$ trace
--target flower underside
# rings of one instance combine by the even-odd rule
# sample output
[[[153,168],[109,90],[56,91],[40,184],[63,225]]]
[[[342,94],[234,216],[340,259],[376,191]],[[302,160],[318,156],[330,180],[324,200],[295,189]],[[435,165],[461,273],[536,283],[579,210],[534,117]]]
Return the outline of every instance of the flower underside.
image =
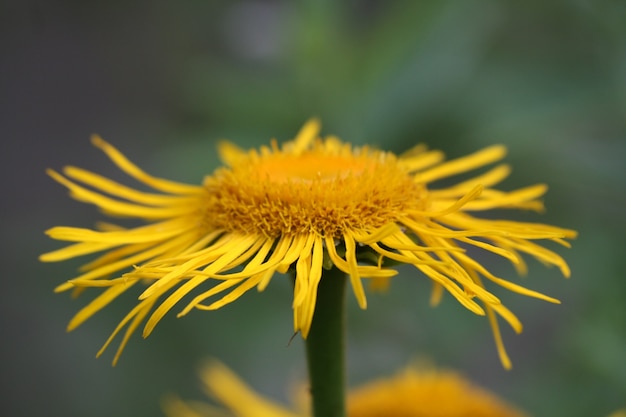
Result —
[[[525,273],[524,253],[561,269],[564,276],[570,276],[568,266],[560,256],[532,241],[547,239],[566,246],[576,232],[543,224],[484,219],[472,216],[472,212],[503,208],[542,211],[543,184],[507,192],[491,188],[509,175],[509,167],[503,164],[447,188],[435,189],[433,182],[496,162],[506,154],[503,146],[493,146],[468,156],[445,162],[442,153],[419,146],[400,156],[367,147],[354,147],[334,137],[319,138],[319,123],[314,120],[305,125],[294,140],[246,152],[227,142],[218,147],[225,165],[206,178],[201,186],[183,184],[150,176],[126,159],[121,153],[98,137],[93,140],[123,171],[156,191],[152,193],[138,191],[77,167],[65,167],[64,176],[50,169],[49,175],[68,188],[74,199],[95,205],[108,215],[142,219],[147,225],[130,229],[104,223],[99,230],[55,226],[47,232],[52,238],[76,243],[41,256],[42,261],[58,261],[97,252],[106,252],[82,268],[81,275],[58,287],[57,291],[99,286],[104,291],[74,317],[68,327],[73,329],[137,283],[148,283],[135,307],[123,319],[105,346],[127,325],[115,362],[133,331],[145,322],[143,334],[147,337],[163,316],[194,290],[204,290],[187,302],[179,316],[194,309],[215,310],[233,301],[252,288],[265,289],[275,272],[294,271],[294,329],[306,337],[310,328],[323,269],[334,267],[348,274],[355,297],[363,309],[367,304],[362,278],[371,279],[374,288],[383,288],[396,273],[393,264],[411,264],[433,281],[432,304],[438,303],[445,289],[473,313],[488,316],[504,367],[511,367],[497,327],[496,314],[505,319],[518,333],[522,323],[482,284],[485,279],[514,292],[552,302],[559,301],[496,276],[466,252],[466,247],[477,247],[508,259],[520,273]]]

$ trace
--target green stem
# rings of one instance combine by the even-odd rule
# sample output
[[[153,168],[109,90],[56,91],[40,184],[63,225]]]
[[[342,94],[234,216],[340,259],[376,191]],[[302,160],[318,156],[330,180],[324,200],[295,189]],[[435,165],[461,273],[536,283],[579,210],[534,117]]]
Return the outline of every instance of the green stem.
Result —
[[[346,417],[345,396],[345,309],[344,305],[346,281],[346,277],[344,273],[333,267],[330,271],[325,269],[318,287],[315,311],[310,331],[306,341],[306,346],[310,385],[313,402],[313,417]]]

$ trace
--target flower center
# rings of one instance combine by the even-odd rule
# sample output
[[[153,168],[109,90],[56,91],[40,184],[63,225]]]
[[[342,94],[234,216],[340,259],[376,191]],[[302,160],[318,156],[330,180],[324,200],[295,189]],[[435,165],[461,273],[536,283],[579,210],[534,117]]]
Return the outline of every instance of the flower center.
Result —
[[[329,156],[321,158],[319,155],[309,154],[305,154],[289,158],[269,158],[259,163],[257,169],[260,175],[266,175],[269,180],[276,183],[293,182],[331,181],[353,175],[358,175],[368,170],[372,164],[365,161],[339,156]]]
[[[296,154],[276,149],[270,152],[248,154],[231,167],[218,169],[212,176],[206,178],[204,184],[207,191],[207,202],[204,218],[207,227],[277,237],[283,235],[312,233],[321,236],[341,237],[346,230],[372,230],[394,221],[410,210],[421,210],[425,208],[427,193],[423,185],[417,184],[398,164],[395,155],[365,148],[354,150],[346,144],[324,142],[317,144],[316,148]]]

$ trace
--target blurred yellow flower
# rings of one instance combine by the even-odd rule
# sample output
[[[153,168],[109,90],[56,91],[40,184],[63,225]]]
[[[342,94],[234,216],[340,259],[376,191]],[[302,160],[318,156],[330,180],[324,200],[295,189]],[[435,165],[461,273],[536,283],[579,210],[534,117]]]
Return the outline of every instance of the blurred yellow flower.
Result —
[[[312,120],[305,124],[294,140],[278,145],[274,139],[268,147],[245,151],[228,142],[219,145],[219,154],[226,165],[205,178],[202,185],[188,185],[150,176],[97,136],[92,141],[124,172],[155,191],[139,191],[75,166],[64,167],[63,175],[50,169],[48,175],[69,189],[72,198],[99,207],[106,215],[138,219],[147,224],[127,229],[107,222],[95,230],[72,227],[54,227],[46,232],[51,238],[75,243],[41,256],[42,261],[60,261],[97,252],[105,253],[82,267],[80,275],[56,288],[58,292],[74,289],[76,293],[90,286],[103,291],[73,317],[67,328],[71,331],[140,281],[149,284],[140,294],[138,303],[123,319],[98,354],[126,327],[114,364],[133,332],[145,321],[143,336],[147,337],[164,315],[195,289],[204,291],[187,301],[179,317],[194,309],[215,310],[233,301],[252,288],[265,289],[275,272],[295,271],[293,303],[295,331],[307,337],[314,312],[318,284],[324,269],[335,267],[349,275],[352,289],[361,309],[367,305],[362,278],[370,278],[375,288],[383,288],[397,271],[391,268],[396,263],[413,265],[433,281],[432,305],[438,303],[445,289],[470,311],[488,317],[504,367],[510,367],[496,320],[496,313],[506,320],[517,333],[523,329],[520,322],[483,284],[483,279],[520,294],[555,303],[559,301],[494,275],[465,249],[476,247],[508,259],[521,274],[527,271],[521,254],[528,254],[548,265],[556,265],[566,277],[571,274],[564,259],[533,241],[548,240],[566,246],[577,232],[548,225],[475,217],[470,213],[498,209],[543,210],[540,198],[548,189],[542,184],[507,192],[491,188],[509,175],[510,168],[503,163],[470,179],[437,189],[434,182],[479,168],[504,158],[504,146],[492,146],[465,157],[445,162],[443,153],[419,146],[400,156],[367,147],[355,147],[332,136],[319,138],[319,121]],[[221,295],[219,299],[207,303],[208,298]]]
[[[352,417],[526,417],[527,415],[486,390],[475,385],[459,374],[453,371],[408,367],[392,377],[376,380],[350,391],[347,400],[347,416]],[[310,413],[304,401],[297,407],[288,408],[275,404],[256,393],[225,366],[220,363],[214,362],[205,367],[200,374],[208,394],[226,408],[222,409],[200,402],[185,402],[174,396],[167,397],[162,405],[167,417],[309,417]]]

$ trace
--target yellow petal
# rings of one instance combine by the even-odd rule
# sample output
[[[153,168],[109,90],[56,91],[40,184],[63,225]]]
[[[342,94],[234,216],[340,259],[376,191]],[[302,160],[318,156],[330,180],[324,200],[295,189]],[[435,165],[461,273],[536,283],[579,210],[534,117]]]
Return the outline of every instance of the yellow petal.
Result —
[[[505,349],[500,330],[494,313],[491,307],[487,305],[486,310],[488,319],[491,327],[493,336],[496,344],[498,354],[501,362],[504,368],[508,370],[512,369],[512,363]]]
[[[94,314],[99,311],[124,292],[133,286],[134,282],[132,282],[127,285],[121,285],[110,287],[102,293],[86,306],[81,309],[71,320],[68,325],[67,330],[72,331]]]
[[[208,365],[202,374],[203,380],[212,396],[216,398],[235,414],[238,417],[257,417],[261,416],[274,417],[301,417],[259,396],[233,373],[219,362],[213,362]]]
[[[467,191],[472,189],[478,185],[487,188],[497,184],[506,178],[510,174],[511,170],[510,166],[506,164],[500,164],[483,174],[472,178],[466,181],[457,184],[451,187],[429,191],[434,199],[442,199],[459,196],[467,193]]]
[[[321,124],[319,120],[314,118],[307,121],[300,130],[292,142],[289,143],[290,146],[289,151],[296,155],[302,153],[312,142],[318,135],[321,128]]]
[[[467,156],[448,161],[426,171],[416,174],[415,181],[422,183],[428,183],[443,178],[468,171],[483,166],[501,159],[506,155],[506,147],[499,145],[494,145]]]
[[[138,191],[97,174],[78,167],[66,166],[63,171],[67,177],[72,178],[83,183],[108,194],[146,205],[165,206],[176,204],[180,205],[189,203],[195,201],[196,197],[186,197],[154,194]],[[198,187],[199,192],[202,187]]]
[[[352,288],[360,308],[365,309],[367,308],[367,302],[357,264],[356,255],[356,247],[354,239],[349,233],[344,233],[344,241],[346,248],[346,261],[349,268],[349,276]]]
[[[125,156],[112,146],[97,135],[93,135],[91,139],[93,145],[99,148],[106,153],[109,158],[123,171],[132,177],[148,185],[157,190],[168,193],[185,195],[192,194],[197,194],[202,191],[198,186],[190,185],[150,176],[128,160]]]
[[[246,153],[239,147],[232,143],[228,141],[221,141],[217,143],[217,148],[220,159],[224,163],[229,166],[232,166],[245,157]]]

